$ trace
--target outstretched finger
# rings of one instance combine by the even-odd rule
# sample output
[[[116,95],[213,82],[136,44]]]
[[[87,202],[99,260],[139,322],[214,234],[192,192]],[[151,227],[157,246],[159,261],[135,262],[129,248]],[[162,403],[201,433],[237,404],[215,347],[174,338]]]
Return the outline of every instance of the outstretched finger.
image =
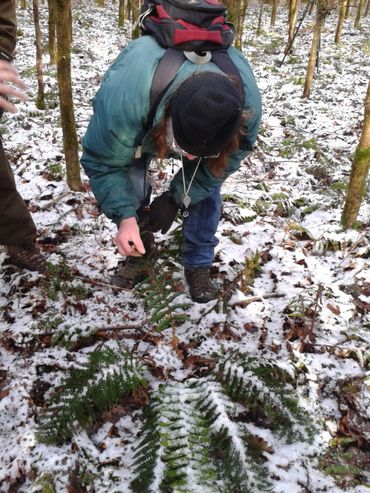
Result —
[[[4,110],[4,111],[12,113],[16,113],[17,111],[17,109],[14,104],[10,102],[0,95],[0,109]]]
[[[27,85],[25,83],[18,75],[17,71],[13,69],[11,67],[9,68],[5,68],[7,69],[0,68],[0,81],[4,83],[5,82],[11,83],[17,86],[22,89],[27,89]]]
[[[16,97],[22,100],[26,100],[27,99],[27,95],[23,92],[22,92],[15,88],[4,83],[0,83],[0,94],[12,96]]]

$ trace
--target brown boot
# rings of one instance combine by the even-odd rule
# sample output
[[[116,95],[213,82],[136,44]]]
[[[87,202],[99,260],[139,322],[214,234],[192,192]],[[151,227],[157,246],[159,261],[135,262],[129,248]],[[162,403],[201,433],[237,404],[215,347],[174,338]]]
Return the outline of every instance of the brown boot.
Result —
[[[9,261],[10,263],[19,267],[27,269],[31,271],[46,272],[46,262],[40,253],[37,247],[32,243],[28,244],[24,244],[8,245],[6,246],[9,257]]]
[[[218,294],[218,290],[215,284],[211,279],[210,274],[210,267],[199,267],[194,269],[185,268],[184,273],[189,286],[189,289],[192,300],[199,303],[206,303],[212,300],[217,298]]]
[[[149,232],[141,233],[141,234],[146,253],[144,256],[138,257],[127,257],[121,266],[111,278],[111,284],[126,289],[132,289],[140,282],[144,280],[149,274],[150,267],[153,265],[153,258],[156,252],[154,237],[153,233]]]

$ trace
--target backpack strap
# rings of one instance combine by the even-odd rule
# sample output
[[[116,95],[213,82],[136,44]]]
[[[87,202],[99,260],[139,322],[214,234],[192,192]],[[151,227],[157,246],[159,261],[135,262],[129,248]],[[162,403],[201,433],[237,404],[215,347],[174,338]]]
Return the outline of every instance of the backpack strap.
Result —
[[[244,102],[243,82],[239,71],[229,55],[226,50],[216,50],[212,52],[212,57],[211,61],[217,65],[223,72],[229,76],[233,76],[238,82],[238,89],[243,102]]]
[[[159,62],[154,73],[150,93],[150,108],[147,120],[147,129],[151,129],[156,111],[162,98],[175,77],[179,69],[186,58],[183,51],[172,48],[167,48],[165,53]],[[211,52],[212,57],[211,61],[217,65],[224,73],[237,79],[238,83],[238,88],[241,94],[242,100],[244,100],[243,85],[240,74],[236,66],[228,54],[226,50],[216,50]]]
[[[165,54],[163,55],[156,68],[153,77],[150,92],[150,108],[147,120],[147,129],[151,128],[156,111],[163,96],[176,75],[182,64],[186,59],[182,51],[172,48],[167,48]]]

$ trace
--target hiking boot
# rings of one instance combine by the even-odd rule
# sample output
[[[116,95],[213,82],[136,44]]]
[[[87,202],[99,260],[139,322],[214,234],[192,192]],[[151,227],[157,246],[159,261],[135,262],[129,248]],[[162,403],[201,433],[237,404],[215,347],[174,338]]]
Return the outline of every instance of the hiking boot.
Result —
[[[6,246],[9,257],[9,261],[10,263],[19,267],[27,269],[31,271],[37,271],[41,273],[46,271],[46,262],[40,253],[37,247],[32,243],[28,244],[24,244],[8,245]]]
[[[132,289],[140,282],[144,280],[149,274],[149,270],[152,264],[151,260],[156,252],[154,237],[153,233],[149,232],[146,232],[141,234],[143,242],[146,252],[144,256],[138,257],[127,257],[123,264],[111,278],[111,284],[115,286],[127,289]]]
[[[206,303],[218,297],[218,290],[215,284],[211,279],[210,274],[210,267],[199,267],[193,269],[185,268],[184,273],[189,286],[189,289],[192,300],[199,303]]]

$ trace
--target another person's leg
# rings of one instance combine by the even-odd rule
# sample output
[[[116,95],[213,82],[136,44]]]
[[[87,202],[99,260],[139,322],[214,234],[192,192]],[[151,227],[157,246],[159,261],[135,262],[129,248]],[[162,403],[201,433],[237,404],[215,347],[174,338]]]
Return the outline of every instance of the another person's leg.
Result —
[[[30,270],[36,270],[43,271],[45,268],[45,261],[39,252],[35,245],[36,235],[36,228],[34,223],[25,203],[16,188],[13,172],[5,155],[2,143],[0,138],[0,244],[6,246],[10,258],[10,262],[20,267],[26,268]]]
[[[214,258],[214,250],[218,243],[216,235],[221,213],[221,199],[220,188],[217,188],[212,195],[195,205],[189,207],[189,216],[184,219],[183,228],[183,261],[186,279],[189,285],[190,293],[193,300],[197,302],[204,303],[216,298],[218,293],[216,287],[211,279],[210,271]]]

